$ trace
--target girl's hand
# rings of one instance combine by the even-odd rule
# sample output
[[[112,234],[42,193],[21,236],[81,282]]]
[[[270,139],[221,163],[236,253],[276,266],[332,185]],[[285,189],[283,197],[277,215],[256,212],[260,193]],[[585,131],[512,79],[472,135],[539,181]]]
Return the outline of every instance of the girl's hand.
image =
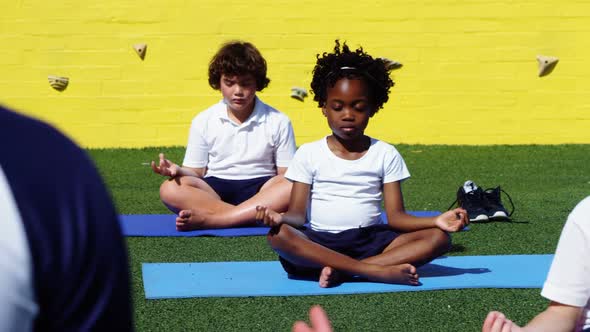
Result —
[[[461,208],[457,208],[446,212],[436,217],[435,221],[435,225],[439,228],[444,231],[451,232],[455,232],[459,231],[465,227],[469,222],[467,211]]]
[[[270,209],[265,206],[259,206],[261,205],[257,206],[256,207],[256,214],[255,219],[261,221],[266,225],[272,227],[280,225],[283,221],[282,218],[282,214],[276,212]]]
[[[172,178],[176,177],[179,174],[180,170],[180,166],[171,162],[170,160],[165,159],[164,154],[160,152],[159,157],[159,164],[157,167],[155,162],[153,160],[151,163],[152,170],[156,173],[161,175],[164,176],[168,176]]]

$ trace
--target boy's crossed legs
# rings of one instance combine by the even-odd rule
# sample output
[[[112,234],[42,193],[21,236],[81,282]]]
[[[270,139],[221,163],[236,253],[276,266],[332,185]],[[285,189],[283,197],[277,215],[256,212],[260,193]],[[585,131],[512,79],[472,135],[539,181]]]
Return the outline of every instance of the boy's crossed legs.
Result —
[[[286,224],[282,224],[278,227],[272,229],[267,238],[272,248],[285,260],[289,263],[312,269],[322,269],[320,274],[319,281],[321,287],[329,287],[339,282],[341,273],[350,276],[360,276],[372,281],[390,283],[418,285],[418,277],[415,266],[420,266],[443,254],[450,249],[450,238],[447,233],[435,228],[400,234],[379,254],[359,260],[333,250],[312,241],[300,231]]]
[[[171,210],[177,213],[176,224],[177,230],[184,231],[203,228],[223,228],[246,225],[254,222],[257,205],[264,205],[280,212],[287,210],[292,183],[281,175],[277,175],[268,180],[255,195],[237,205],[232,205],[221,200],[221,198],[209,184],[200,178],[189,176],[178,177],[165,181],[160,188],[160,197],[164,204]]]

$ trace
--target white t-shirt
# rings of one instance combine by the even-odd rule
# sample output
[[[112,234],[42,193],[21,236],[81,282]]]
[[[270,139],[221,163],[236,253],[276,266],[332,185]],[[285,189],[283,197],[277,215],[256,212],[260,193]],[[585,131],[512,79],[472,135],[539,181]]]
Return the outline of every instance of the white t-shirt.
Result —
[[[188,167],[197,168],[207,167],[206,176],[213,176],[226,179],[237,180],[277,175],[277,167],[288,167],[296,149],[295,140],[292,126],[288,117],[284,114],[266,104],[256,97],[254,110],[248,119],[240,125],[229,119],[227,107],[223,100],[197,115],[192,122],[183,165]]]
[[[372,138],[369,150],[360,158],[356,160],[346,160],[338,157],[330,150],[327,144],[327,137],[317,141],[302,145],[297,151],[294,158],[285,175],[289,180],[311,184],[310,201],[308,215],[312,230],[337,233],[352,228],[368,226],[381,223],[382,184],[386,183],[404,180],[410,176],[404,160],[396,149],[391,145]]]
[[[554,257],[546,280],[542,290],[541,295],[550,300],[572,306],[585,307],[584,314],[581,321],[587,321],[588,315],[590,291],[590,197],[587,197],[578,204],[570,214],[562,231]],[[576,331],[582,330],[582,323],[590,325],[590,323],[580,322]]]
[[[0,239],[0,294],[2,294],[2,301],[0,305],[0,331],[32,331],[33,322],[39,310],[34,293],[32,275],[32,261],[22,220],[15,201],[1,167],[0,168],[0,228],[2,232]]]

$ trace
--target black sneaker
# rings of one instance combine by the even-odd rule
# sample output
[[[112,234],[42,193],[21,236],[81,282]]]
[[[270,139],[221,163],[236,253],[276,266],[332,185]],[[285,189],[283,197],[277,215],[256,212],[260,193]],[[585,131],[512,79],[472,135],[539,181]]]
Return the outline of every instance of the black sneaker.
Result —
[[[457,202],[459,206],[467,211],[470,221],[489,221],[488,214],[486,208],[486,202],[483,190],[479,187],[472,181],[468,180],[458,189],[457,194]]]
[[[486,207],[488,214],[489,220],[502,220],[509,221],[511,216],[514,211],[514,205],[509,195],[499,187],[486,189],[484,192],[484,196],[486,201]],[[512,212],[508,213],[501,201],[501,193],[504,192],[508,198],[512,206]]]

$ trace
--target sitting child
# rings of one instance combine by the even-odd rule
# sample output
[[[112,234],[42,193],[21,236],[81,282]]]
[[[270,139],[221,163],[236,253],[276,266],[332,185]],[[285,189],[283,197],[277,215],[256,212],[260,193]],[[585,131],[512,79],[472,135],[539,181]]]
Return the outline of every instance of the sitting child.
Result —
[[[225,44],[214,56],[209,67],[209,83],[214,89],[222,91],[223,100],[197,115],[192,122],[184,160],[181,167],[167,159],[160,153],[158,165],[152,161],[152,168],[155,173],[170,177],[160,187],[160,198],[169,209],[178,214],[176,224],[177,230],[184,231],[201,228],[225,228],[253,223],[257,205],[265,204],[279,211],[286,211],[292,184],[283,175],[295,152],[296,147],[292,126],[288,117],[257,98],[256,92],[264,89],[268,83],[266,62],[258,50],[251,43],[235,41]]]
[[[552,263],[540,295],[550,300],[548,307],[536,316],[525,326],[521,328],[506,317],[503,313],[495,311],[490,312],[483,323],[482,332],[494,332],[543,331],[557,332],[564,331],[590,331],[590,264],[588,260],[590,253],[590,197],[585,197],[574,209],[569,215],[562,231]]]
[[[360,48],[352,52],[346,44],[340,45],[337,40],[334,52],[318,55],[311,85],[314,96],[333,133],[318,141],[302,145],[298,150],[285,175],[293,184],[288,211],[281,215],[268,206],[258,205],[256,218],[272,227],[268,235],[269,244],[278,254],[285,270],[291,275],[319,275],[320,287],[329,287],[341,281],[343,276],[358,276],[377,282],[418,285],[417,267],[428,262],[447,251],[451,245],[448,233],[460,230],[468,223],[467,212],[459,207],[436,217],[418,218],[406,213],[400,183],[410,175],[399,152],[391,145],[365,135],[364,131],[370,119],[388,99],[389,90],[394,85],[384,61],[372,57]],[[389,224],[383,224],[380,215],[382,201]],[[309,208],[310,228],[302,228]]]

